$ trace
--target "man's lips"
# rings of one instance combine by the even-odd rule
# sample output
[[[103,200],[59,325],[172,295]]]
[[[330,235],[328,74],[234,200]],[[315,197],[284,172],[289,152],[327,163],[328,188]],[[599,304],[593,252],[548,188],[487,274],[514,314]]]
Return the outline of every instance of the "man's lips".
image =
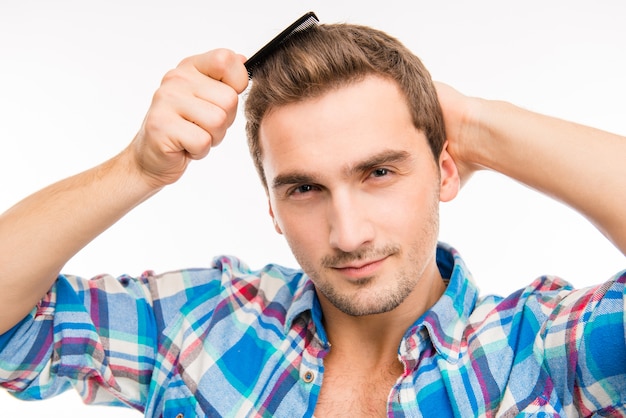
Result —
[[[332,267],[335,270],[339,272],[343,275],[353,278],[361,278],[373,275],[379,268],[384,262],[387,258],[387,256],[379,259],[373,260],[359,260],[355,262],[337,265]]]

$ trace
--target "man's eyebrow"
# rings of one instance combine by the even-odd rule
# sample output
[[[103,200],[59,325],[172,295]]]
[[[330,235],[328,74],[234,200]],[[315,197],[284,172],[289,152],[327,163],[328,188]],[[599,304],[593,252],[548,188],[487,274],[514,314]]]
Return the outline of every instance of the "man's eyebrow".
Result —
[[[303,184],[316,183],[313,177],[309,175],[303,173],[297,172],[291,172],[289,173],[280,174],[275,177],[272,182],[272,188],[277,189],[286,186],[296,184]]]
[[[409,159],[411,156],[409,152],[401,150],[385,150],[366,159],[346,169],[346,174],[348,175],[356,173],[360,173],[369,171],[374,168],[382,165],[396,163],[402,163]]]
[[[412,157],[409,152],[401,150],[386,150],[375,154],[354,165],[348,166],[343,170],[346,176],[350,176],[356,173],[361,173],[369,171],[376,167],[387,164],[400,163],[404,162]],[[277,189],[285,186],[297,184],[313,184],[318,182],[314,175],[309,174],[297,171],[293,171],[277,175],[272,182],[272,189]]]

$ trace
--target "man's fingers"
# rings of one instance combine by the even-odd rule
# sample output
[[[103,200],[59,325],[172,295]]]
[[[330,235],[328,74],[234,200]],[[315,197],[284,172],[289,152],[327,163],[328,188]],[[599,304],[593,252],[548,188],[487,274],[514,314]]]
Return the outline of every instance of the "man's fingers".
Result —
[[[241,61],[240,56],[227,50],[221,50],[187,58],[176,68],[168,72],[163,79],[162,85],[155,95],[155,105],[163,105],[178,114],[184,119],[207,131],[213,138],[213,147],[221,141],[226,129],[232,124],[236,116],[238,101],[238,87],[234,87],[226,82],[233,79],[237,85],[237,79],[243,78],[244,90],[247,83],[247,72]],[[221,81],[213,77],[222,77]],[[213,63],[214,58],[218,63]],[[196,65],[203,67],[198,69]],[[200,71],[206,71],[208,75]]]
[[[223,49],[187,58],[165,75],[159,88],[156,92],[140,133],[135,139],[137,159],[144,171],[163,184],[170,184],[182,175],[190,159],[200,159],[205,157],[213,146],[219,145],[235,118],[238,105],[238,96],[248,85],[248,76],[241,56],[231,51]]]
[[[248,75],[240,55],[226,49],[218,49],[206,53],[197,55],[190,57],[183,61],[182,65],[192,65],[201,73],[211,78],[222,82],[230,86],[238,93],[244,92],[248,84]]]
[[[198,112],[195,107],[188,110],[195,113],[200,119],[192,117],[193,122],[208,129],[219,124],[229,127],[233,122],[236,115],[239,97],[236,91],[231,87],[221,82],[215,80],[203,81],[205,82],[199,83],[194,92],[196,98],[207,103],[203,108],[207,113]]]

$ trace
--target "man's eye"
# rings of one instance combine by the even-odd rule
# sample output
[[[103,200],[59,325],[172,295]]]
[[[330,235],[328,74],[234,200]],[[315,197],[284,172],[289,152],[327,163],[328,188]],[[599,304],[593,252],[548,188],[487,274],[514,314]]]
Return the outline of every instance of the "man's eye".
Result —
[[[300,185],[295,185],[291,187],[285,191],[285,197],[294,200],[301,200],[313,198],[320,189],[320,186],[313,184],[302,184]]]
[[[295,188],[292,193],[297,194],[303,194],[309,192],[313,190],[313,186],[308,184],[304,184],[306,185],[301,185]]]
[[[389,174],[389,170],[385,168],[378,168],[373,171],[372,174],[373,177],[383,177]]]

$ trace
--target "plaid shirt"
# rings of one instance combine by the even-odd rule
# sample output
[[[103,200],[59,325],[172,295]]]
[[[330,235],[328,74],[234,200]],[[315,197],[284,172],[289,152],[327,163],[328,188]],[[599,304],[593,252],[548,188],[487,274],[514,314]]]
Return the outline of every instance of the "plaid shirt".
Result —
[[[88,403],[132,406],[151,416],[312,416],[323,379],[323,358],[330,348],[321,323],[321,310],[311,281],[300,271],[271,265],[255,272],[235,258],[221,257],[208,269],[185,270],[157,276],[149,272],[138,278],[103,276],[88,280],[63,275],[32,314],[0,338],[0,384],[22,399],[49,398],[73,385]],[[457,252],[441,244],[436,254],[440,271],[450,281],[442,298],[407,330],[397,352],[405,370],[388,397],[388,415],[417,417],[566,416],[626,416],[625,272],[597,287],[575,291],[560,279],[544,277],[506,298],[492,297],[481,298]]]

